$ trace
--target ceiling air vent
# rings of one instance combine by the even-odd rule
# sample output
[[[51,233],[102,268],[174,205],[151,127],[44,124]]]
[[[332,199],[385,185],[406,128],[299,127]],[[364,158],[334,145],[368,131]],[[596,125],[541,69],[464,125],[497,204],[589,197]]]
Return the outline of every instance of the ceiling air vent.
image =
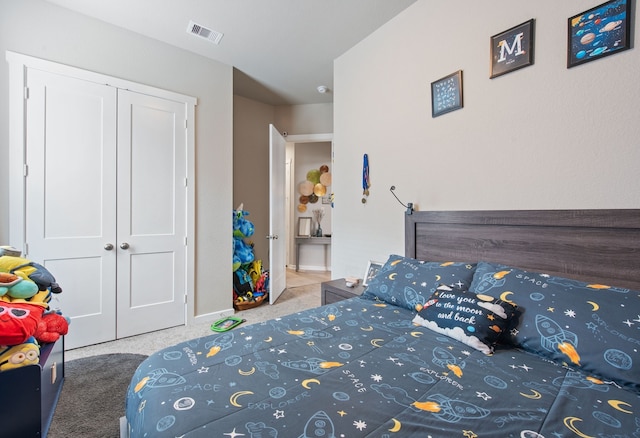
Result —
[[[188,26],[187,33],[206,39],[218,45],[224,34],[207,28],[192,21],[190,21]]]

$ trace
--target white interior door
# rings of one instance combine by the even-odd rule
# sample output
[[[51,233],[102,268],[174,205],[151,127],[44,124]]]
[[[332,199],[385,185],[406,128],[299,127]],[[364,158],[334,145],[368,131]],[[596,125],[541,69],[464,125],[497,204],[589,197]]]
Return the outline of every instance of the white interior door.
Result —
[[[285,218],[286,186],[285,182],[286,160],[286,140],[273,125],[269,125],[270,145],[270,155],[269,164],[270,168],[269,215],[269,292],[270,305],[274,303],[285,289],[286,285],[286,237]]]
[[[63,289],[63,293],[55,296],[50,306],[60,308],[71,320],[70,332],[65,341],[67,349],[114,339],[116,319],[116,252],[105,245],[115,244],[116,218],[115,214],[116,196],[116,88],[31,69],[27,73],[28,92],[26,122],[26,215],[25,232],[29,258],[41,263],[52,272]]]
[[[118,100],[118,137],[117,268],[117,338],[185,324],[186,273],[186,105],[182,103],[119,89]]]

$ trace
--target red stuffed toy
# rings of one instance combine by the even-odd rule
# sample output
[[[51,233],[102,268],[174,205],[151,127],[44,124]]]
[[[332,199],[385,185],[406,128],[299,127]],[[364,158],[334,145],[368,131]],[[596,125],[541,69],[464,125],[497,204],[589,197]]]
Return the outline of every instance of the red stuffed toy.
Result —
[[[37,326],[45,310],[43,306],[35,304],[29,304],[18,302],[8,302],[0,300],[0,345],[17,345],[26,342],[29,337],[33,336]]]
[[[68,327],[69,323],[67,319],[58,313],[52,312],[44,314],[38,323],[34,336],[40,343],[49,343],[56,342],[60,336],[68,334]]]

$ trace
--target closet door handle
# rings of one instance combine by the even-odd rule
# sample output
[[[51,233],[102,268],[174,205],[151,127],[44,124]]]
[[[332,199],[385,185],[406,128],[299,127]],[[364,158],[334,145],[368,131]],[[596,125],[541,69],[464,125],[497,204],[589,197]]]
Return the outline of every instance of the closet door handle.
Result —
[[[108,251],[109,251],[113,250],[114,246],[113,244],[109,243],[108,243],[104,245],[104,249]]]
[[[124,242],[120,244],[120,248],[124,250],[125,250],[129,248],[129,244],[126,242]]]

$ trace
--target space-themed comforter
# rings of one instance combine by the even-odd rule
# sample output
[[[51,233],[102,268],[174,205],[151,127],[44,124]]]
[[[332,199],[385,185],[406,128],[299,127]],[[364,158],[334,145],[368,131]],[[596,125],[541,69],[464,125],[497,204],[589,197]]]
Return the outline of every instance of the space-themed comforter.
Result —
[[[282,438],[351,437],[547,437],[640,437],[640,394],[637,383],[638,335],[640,316],[637,292],[575,282],[488,263],[429,264],[393,255],[371,282],[363,296],[184,342],[157,352],[142,363],[131,380],[126,402],[126,416],[130,437],[278,437]]]
[[[619,388],[521,350],[499,349],[490,357],[446,336],[438,335],[412,323],[414,314],[408,310],[359,298],[354,299],[263,323],[239,327],[229,332],[192,340],[158,352],[144,362],[134,375],[127,399],[127,416],[131,437],[392,437],[505,437],[638,436],[640,429],[637,413],[640,401],[637,393]]]

